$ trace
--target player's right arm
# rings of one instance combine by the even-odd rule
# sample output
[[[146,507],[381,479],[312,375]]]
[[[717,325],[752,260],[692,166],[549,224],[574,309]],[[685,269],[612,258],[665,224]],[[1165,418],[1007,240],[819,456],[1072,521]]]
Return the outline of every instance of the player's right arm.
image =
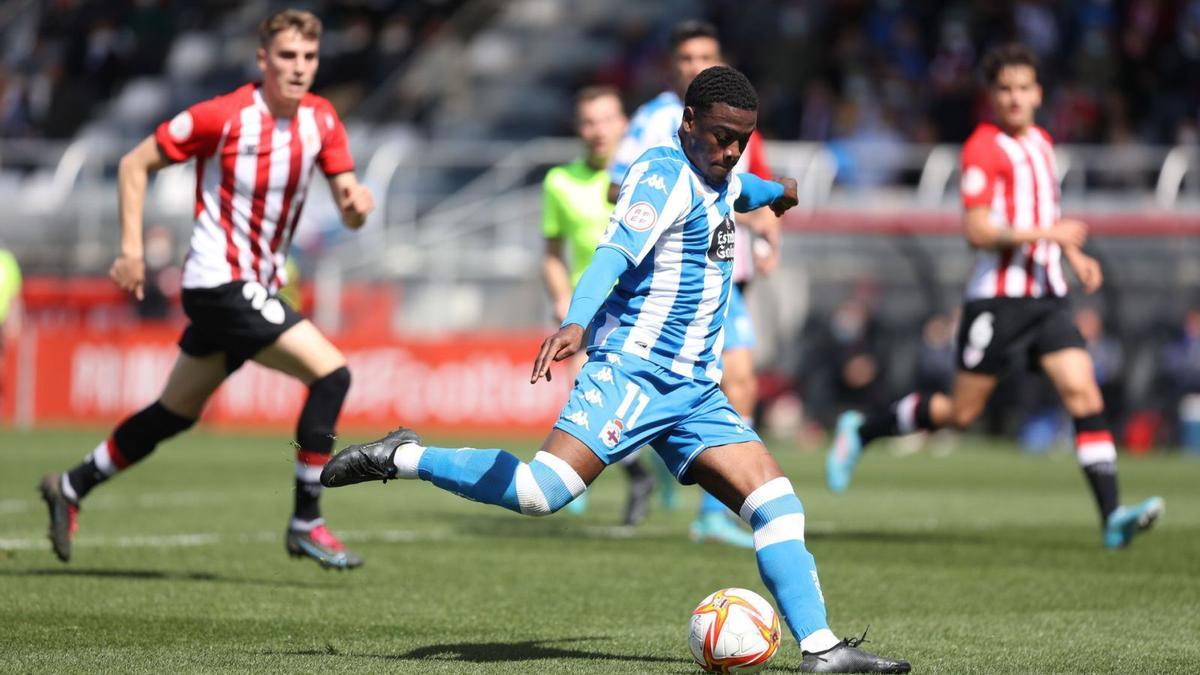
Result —
[[[998,180],[1008,160],[1003,151],[997,146],[995,138],[984,135],[974,135],[964,146],[962,154],[962,175],[960,189],[964,210],[963,223],[966,240],[972,248],[998,250],[1009,249],[1042,240],[1055,242],[1065,247],[1080,247],[1086,242],[1087,228],[1082,222],[1074,220],[1061,220],[1049,229],[1015,229],[1006,224],[993,222],[991,210]]]
[[[110,277],[122,290],[132,293],[139,300],[143,299],[144,271],[142,231],[143,227],[143,210],[149,175],[167,166],[170,162],[160,149],[154,136],[149,136],[121,158],[118,167],[118,190],[119,212],[122,232],[120,253],[110,268]]]
[[[966,209],[964,216],[965,235],[969,245],[978,249],[1008,249],[1042,240],[1054,242],[1064,247],[1080,248],[1087,240],[1087,228],[1082,222],[1071,219],[1060,220],[1050,229],[1016,229],[992,222],[989,208],[985,206],[975,206]]]

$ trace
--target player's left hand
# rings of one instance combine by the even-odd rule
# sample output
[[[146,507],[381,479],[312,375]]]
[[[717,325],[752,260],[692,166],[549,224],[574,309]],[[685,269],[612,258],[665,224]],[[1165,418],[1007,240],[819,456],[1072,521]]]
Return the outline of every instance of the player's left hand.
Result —
[[[584,331],[583,327],[577,324],[568,324],[546,339],[543,343],[534,364],[531,380],[532,385],[544,376],[548,383],[552,379],[550,368],[552,362],[562,361],[576,354],[582,346]]]
[[[784,195],[770,204],[769,207],[775,214],[778,217],[782,216],[786,211],[798,204],[798,188],[796,180],[792,178],[780,178],[777,182],[781,183],[784,187]]]
[[[1091,294],[1100,289],[1103,283],[1103,276],[1100,264],[1097,260],[1081,252],[1076,252],[1069,255],[1069,261],[1073,270],[1083,286],[1085,293]]]
[[[338,206],[345,224],[352,229],[358,229],[365,223],[366,217],[374,208],[373,196],[368,188],[364,185],[356,183],[356,184],[343,186],[341,192],[338,196]]]

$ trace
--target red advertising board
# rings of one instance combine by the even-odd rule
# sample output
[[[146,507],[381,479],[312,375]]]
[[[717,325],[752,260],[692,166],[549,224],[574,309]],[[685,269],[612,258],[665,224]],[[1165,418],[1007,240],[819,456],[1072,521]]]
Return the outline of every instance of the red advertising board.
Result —
[[[375,433],[402,424],[433,433],[463,435],[486,434],[526,435],[547,433],[565,400],[570,379],[560,365],[555,367],[564,375],[549,383],[528,384],[533,359],[544,334],[511,334],[446,336],[435,339],[399,339],[349,335],[333,341],[345,352],[353,379],[341,420],[341,428]],[[7,354],[3,398],[4,418],[21,425],[108,424],[156,399],[176,357],[179,328],[142,327],[135,329],[64,331],[29,329]],[[203,415],[204,422],[217,427],[264,429],[291,432],[306,393],[302,383],[251,363],[239,370],[217,392]]]

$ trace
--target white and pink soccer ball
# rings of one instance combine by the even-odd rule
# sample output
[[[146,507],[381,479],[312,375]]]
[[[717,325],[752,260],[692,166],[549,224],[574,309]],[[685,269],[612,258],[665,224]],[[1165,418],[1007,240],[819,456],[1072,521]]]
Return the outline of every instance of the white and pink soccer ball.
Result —
[[[739,588],[726,588],[709,595],[694,610],[690,622],[689,645],[694,661],[707,672],[721,673],[738,672],[750,673],[759,671],[771,661],[780,646],[781,635],[779,619],[770,603],[754,592]]]

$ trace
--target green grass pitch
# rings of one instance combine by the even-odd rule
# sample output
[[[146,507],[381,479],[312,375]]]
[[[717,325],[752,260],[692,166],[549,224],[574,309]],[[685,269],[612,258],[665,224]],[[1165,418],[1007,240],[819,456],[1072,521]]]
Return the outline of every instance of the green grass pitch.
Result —
[[[191,433],[165,445],[147,462],[94,492],[85,505],[73,561],[66,566],[54,559],[44,539],[45,511],[34,489],[40,474],[72,464],[97,442],[99,434],[70,431],[28,433],[0,432],[0,672],[154,672],[691,673],[685,626],[694,603],[719,587],[744,586],[764,593],[751,552],[687,542],[685,530],[698,498],[689,490],[678,512],[657,511],[635,532],[617,528],[625,480],[618,470],[597,481],[587,515],[529,519],[453,497],[420,482],[354,486],[325,493],[326,519],[368,562],[350,573],[325,572],[310,562],[287,559],[282,536],[291,504],[292,452],[286,439]],[[1156,493],[1167,499],[1168,511],[1155,530],[1121,553],[1101,550],[1092,500],[1070,454],[1030,458],[1007,446],[966,439],[950,457],[895,457],[882,450],[869,455],[848,495],[833,497],[822,487],[820,455],[779,443],[774,446],[808,512],[808,544],[817,559],[832,626],[842,636],[870,629],[868,648],[912,660],[916,673],[1194,672],[1200,669],[1200,461],[1177,455],[1121,461],[1122,484],[1127,501]],[[773,670],[797,671],[800,651],[788,635]],[[519,444],[530,458],[536,443]]]

